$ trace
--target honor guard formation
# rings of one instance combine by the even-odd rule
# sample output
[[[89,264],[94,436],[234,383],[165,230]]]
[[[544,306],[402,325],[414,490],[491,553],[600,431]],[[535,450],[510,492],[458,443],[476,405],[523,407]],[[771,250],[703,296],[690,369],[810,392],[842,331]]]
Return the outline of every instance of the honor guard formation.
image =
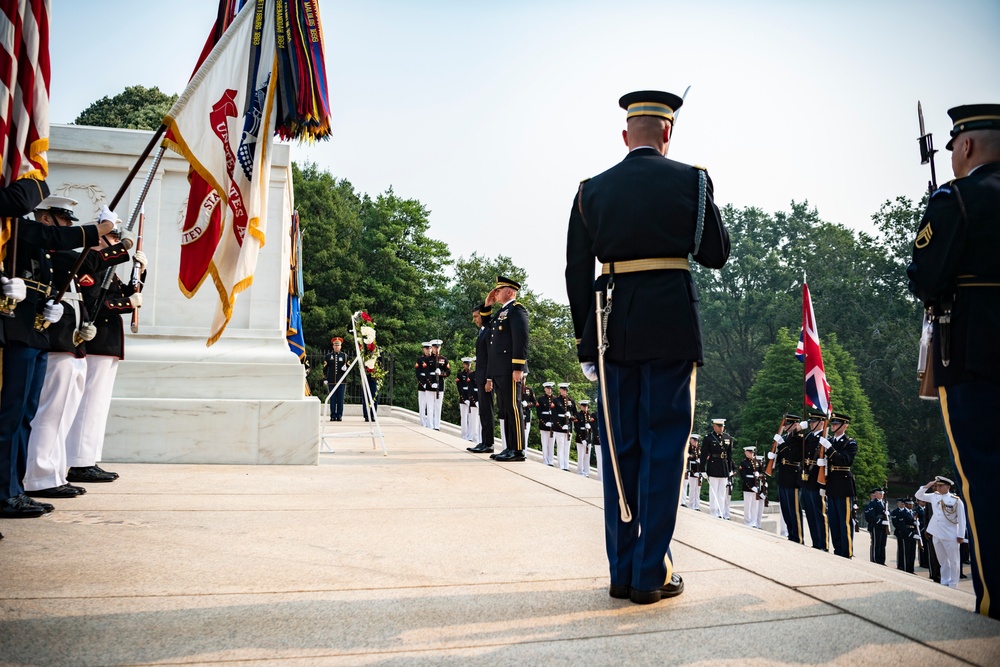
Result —
[[[141,286],[145,276],[146,257],[139,249],[130,254],[138,235],[120,225],[117,217],[106,205],[99,210],[95,222],[82,224],[75,214],[77,200],[49,194],[46,182],[25,177],[0,192],[0,215],[12,218],[4,265],[0,336],[3,347],[3,379],[0,402],[0,518],[32,518],[55,510],[54,504],[36,499],[70,499],[88,492],[84,484],[113,482],[119,476],[100,467],[108,413],[119,360],[124,358],[124,330],[121,316],[142,306]],[[114,268],[131,262],[134,276],[127,284],[118,278]]]

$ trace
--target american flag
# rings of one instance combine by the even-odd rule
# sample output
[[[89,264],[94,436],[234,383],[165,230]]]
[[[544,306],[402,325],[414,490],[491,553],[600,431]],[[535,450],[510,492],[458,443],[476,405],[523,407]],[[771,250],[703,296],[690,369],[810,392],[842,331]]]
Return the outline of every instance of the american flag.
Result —
[[[804,385],[806,402],[809,406],[826,414],[830,415],[830,387],[827,381],[821,350],[819,336],[808,286],[804,281],[803,286],[803,320],[799,343],[796,350],[796,357],[805,363],[805,376]]]
[[[47,177],[47,163],[45,155],[48,148],[49,128],[49,85],[50,81],[49,34],[50,0],[0,0],[0,99],[0,184],[5,186],[20,178],[31,177],[43,179]]]

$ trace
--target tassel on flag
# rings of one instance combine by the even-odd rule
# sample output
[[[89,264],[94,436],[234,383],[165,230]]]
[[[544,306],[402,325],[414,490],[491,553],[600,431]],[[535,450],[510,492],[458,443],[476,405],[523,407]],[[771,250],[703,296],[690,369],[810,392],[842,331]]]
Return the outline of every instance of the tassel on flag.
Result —
[[[826,414],[830,415],[830,387],[827,381],[822,356],[819,337],[815,319],[808,285],[803,281],[803,320],[799,346],[795,356],[805,363],[805,378],[804,385],[806,402],[809,406]]]

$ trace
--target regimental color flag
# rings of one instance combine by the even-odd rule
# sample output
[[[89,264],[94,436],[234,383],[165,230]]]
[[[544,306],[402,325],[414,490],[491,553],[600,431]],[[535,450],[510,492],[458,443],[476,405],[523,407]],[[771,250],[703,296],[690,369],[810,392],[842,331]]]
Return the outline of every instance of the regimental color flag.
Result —
[[[6,186],[21,178],[45,179],[49,173],[46,157],[49,140],[49,87],[50,81],[49,34],[50,0],[0,0],[0,185]],[[0,246],[9,238],[9,222],[5,220],[0,235]]]
[[[830,414],[830,387],[827,381],[822,356],[820,342],[809,289],[804,281],[803,286],[803,319],[799,345],[796,351],[796,357],[805,364],[804,380],[805,400],[807,405],[828,415]]]
[[[290,350],[303,360],[306,354],[304,335],[302,330],[301,307],[300,300],[303,289],[302,266],[301,262],[302,252],[302,243],[298,212],[293,212],[290,234],[291,256],[289,278],[289,287],[286,316],[286,337]]]

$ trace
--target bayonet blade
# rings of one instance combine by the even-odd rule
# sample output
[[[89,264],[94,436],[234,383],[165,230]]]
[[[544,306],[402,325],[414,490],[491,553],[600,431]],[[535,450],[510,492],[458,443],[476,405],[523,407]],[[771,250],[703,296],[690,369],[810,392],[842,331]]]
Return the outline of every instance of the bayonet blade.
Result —
[[[926,134],[924,121],[921,103],[918,99],[918,115],[920,135],[922,138]]]

